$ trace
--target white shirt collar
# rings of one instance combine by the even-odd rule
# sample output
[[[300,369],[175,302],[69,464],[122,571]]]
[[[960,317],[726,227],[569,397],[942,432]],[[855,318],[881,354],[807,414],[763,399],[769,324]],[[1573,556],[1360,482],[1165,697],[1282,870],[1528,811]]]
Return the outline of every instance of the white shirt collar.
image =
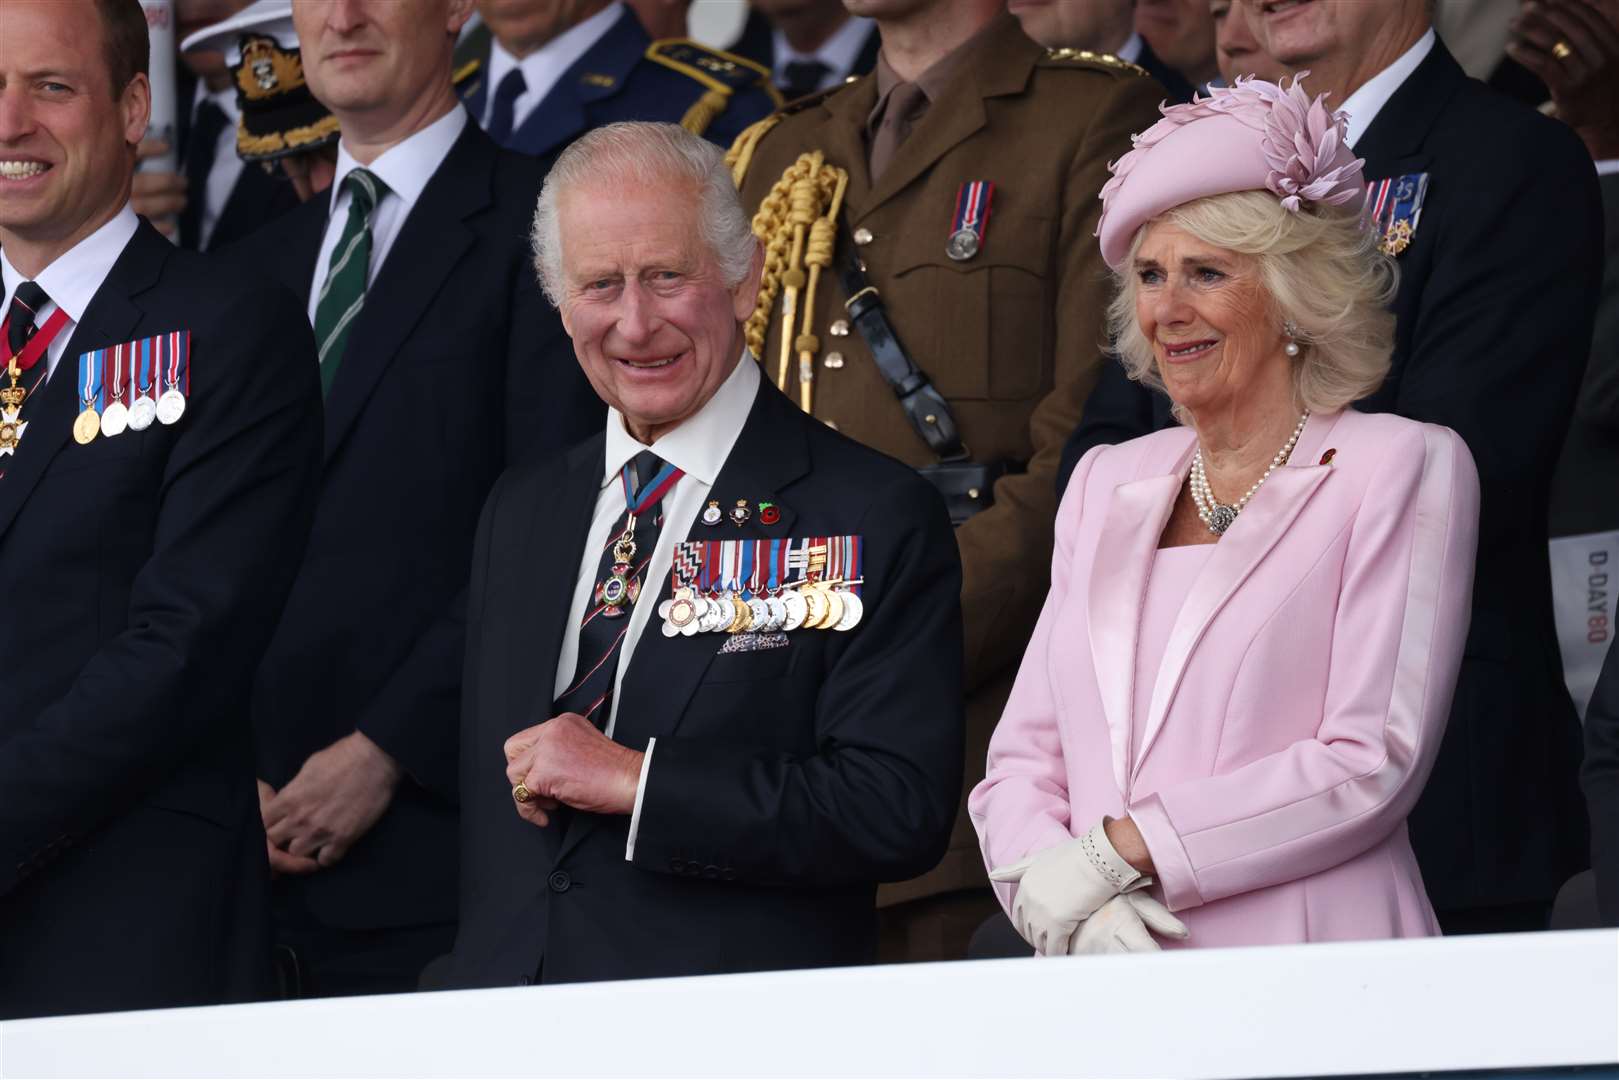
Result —
[[[1347,97],[1338,107],[1349,114],[1345,141],[1353,148],[1400,86],[1408,79],[1433,48],[1436,40],[1436,33],[1431,27],[1419,40],[1391,64]]]
[[[227,86],[222,90],[210,91],[204,80],[198,79],[192,103],[192,117],[195,118],[196,110],[204,100],[210,101],[222,110],[228,119],[233,130],[240,117],[240,112],[234,86]]]
[[[384,152],[367,168],[387,185],[391,192],[400,198],[406,208],[412,207],[461,134],[468,120],[465,109],[457,104],[438,120],[407,137]],[[344,180],[349,172],[361,166],[349,154],[345,141],[340,141],[337,166],[331,189],[331,211],[335,211]]]
[[[1144,41],[1138,32],[1132,31],[1130,35],[1126,40],[1114,53],[1117,58],[1132,63],[1138,63],[1143,49]]]
[[[760,383],[758,363],[745,347],[734,369],[709,400],[691,417],[656,440],[650,448],[640,443],[625,430],[622,413],[610,406],[607,419],[603,487],[616,480],[624,467],[637,454],[648,449],[705,485],[712,486],[734,445],[751,411]]]
[[[791,61],[819,61],[831,68],[831,78],[839,81],[851,72],[872,29],[872,19],[851,15],[820,47],[810,54],[801,53],[792,48],[783,32],[778,29],[773,32],[773,53],[778,71]]]
[[[614,2],[599,12],[565,31],[519,61],[496,40],[491,40],[485,111],[481,120],[486,124],[495,99],[495,92],[503,79],[514,68],[521,68],[526,86],[524,93],[514,100],[514,128],[551,92],[567,70],[608,32],[623,12],[622,2]]]
[[[81,320],[91,301],[138,228],[139,219],[127,203],[115,216],[69,250],[58,257],[33,279],[56,306],[65,312],[75,325]],[[4,284],[4,302],[8,310],[12,295],[25,278],[0,250],[0,271]]]

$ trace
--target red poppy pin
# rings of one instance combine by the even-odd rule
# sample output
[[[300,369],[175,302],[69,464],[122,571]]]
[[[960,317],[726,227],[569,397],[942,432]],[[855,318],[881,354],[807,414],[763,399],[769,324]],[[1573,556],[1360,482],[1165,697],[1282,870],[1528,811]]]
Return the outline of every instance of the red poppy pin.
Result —
[[[1329,465],[1334,459],[1336,452],[1336,448],[1330,448],[1323,453],[1319,463],[1321,465]]]
[[[762,525],[769,526],[779,523],[780,519],[780,511],[774,503],[760,501],[759,506],[759,520]]]

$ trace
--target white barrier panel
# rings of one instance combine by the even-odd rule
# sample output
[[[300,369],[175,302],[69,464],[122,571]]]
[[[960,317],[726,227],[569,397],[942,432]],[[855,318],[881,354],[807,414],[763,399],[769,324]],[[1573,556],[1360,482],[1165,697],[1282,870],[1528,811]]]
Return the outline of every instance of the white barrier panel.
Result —
[[[1102,1076],[1257,1077],[1612,1064],[1619,1062],[1619,931],[1589,931],[1088,958],[964,962],[331,1000],[0,1023],[0,1076],[95,1077],[780,1076]]]

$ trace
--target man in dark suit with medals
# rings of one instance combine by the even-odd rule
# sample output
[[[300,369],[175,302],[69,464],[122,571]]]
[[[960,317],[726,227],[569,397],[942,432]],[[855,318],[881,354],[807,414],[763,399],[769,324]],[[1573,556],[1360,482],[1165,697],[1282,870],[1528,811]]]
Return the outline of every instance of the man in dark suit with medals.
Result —
[[[1472,623],[1449,725],[1432,777],[1409,822],[1426,887],[1445,931],[1542,929],[1557,887],[1585,864],[1586,828],[1577,783],[1580,730],[1562,675],[1553,623],[1546,541],[1550,482],[1588,353],[1602,268],[1600,200],[1590,159],[1570,131],[1468,78],[1433,32],[1426,0],[1324,0],[1286,6],[1246,0],[1263,49],[1290,70],[1310,69],[1307,86],[1350,114],[1349,143],[1366,162],[1370,203],[1384,248],[1401,263],[1393,369],[1383,388],[1357,406],[1448,426],[1464,436],[1479,468],[1483,497]],[[1063,479],[1090,446],[1127,440],[1170,424],[1168,399],[1132,383],[1110,362],[1065,453]]]
[[[741,329],[756,296],[763,259],[717,149],[672,125],[616,124],[588,134],[562,154],[549,176],[534,226],[542,274],[590,380],[610,406],[605,432],[569,452],[507,472],[485,505],[473,560],[462,737],[463,875],[460,935],[435,981],[467,986],[679,975],[859,963],[875,956],[875,884],[910,877],[936,862],[950,833],[962,768],[961,643],[958,558],[941,498],[912,471],[817,424],[761,376]]]
[[[210,260],[176,249],[128,207],[136,146],[149,121],[148,31],[138,0],[0,1],[0,259],[5,305],[0,388],[0,640],[0,1017],[193,1005],[252,999],[269,991],[267,877],[253,785],[247,689],[308,537],[320,452],[318,380],[313,345],[294,296],[253,276],[225,275]]]
[[[572,361],[560,323],[533,289],[526,235],[541,177],[534,161],[499,150],[468,118],[450,84],[453,35],[471,14],[471,0],[310,0],[293,5],[305,76],[313,93],[339,119],[342,135],[332,192],[306,203],[242,251],[306,298],[320,353],[325,423],[324,463],[312,541],[254,686],[254,716],[281,943],[297,961],[288,970],[303,995],[410,990],[424,962],[448,948],[455,921],[455,737],[462,636],[457,615],[478,511],[496,475],[526,453],[560,449],[600,426],[600,406]]]
[[[618,120],[673,121],[723,146],[780,104],[765,66],[685,39],[652,40],[630,7],[618,0],[479,0],[483,23],[457,48],[456,82],[471,114],[499,145],[533,156],[555,154],[584,131]]]

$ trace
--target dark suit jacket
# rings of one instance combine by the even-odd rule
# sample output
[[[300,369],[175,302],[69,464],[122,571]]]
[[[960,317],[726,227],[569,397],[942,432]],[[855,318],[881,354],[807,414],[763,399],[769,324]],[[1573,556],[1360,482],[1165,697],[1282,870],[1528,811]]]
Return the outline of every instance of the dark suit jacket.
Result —
[[[779,79],[784,62],[774,54],[774,29],[769,19],[760,11],[754,9],[749,12],[739,36],[729,47],[729,51],[770,69]],[[837,73],[840,80],[868,74],[874,70],[881,48],[880,34],[875,25],[871,29],[851,68]]]
[[[1549,484],[1589,347],[1602,262],[1599,196],[1590,158],[1567,128],[1503,98],[1468,77],[1438,42],[1354,146],[1371,179],[1428,171],[1430,184],[1414,240],[1401,256],[1394,363],[1385,385],[1355,407],[1449,426],[1463,436],[1475,458],[1483,490],[1472,624],[1449,725],[1429,786],[1410,819],[1412,839],[1436,909],[1550,901],[1560,884],[1585,863],[1584,814],[1577,789],[1580,729],[1563,681],[1552,618],[1546,539]],[[1060,482],[1089,447],[1131,438],[1170,424],[1168,399],[1127,381],[1117,363],[1108,365],[1068,446]]]
[[[1136,62],[1166,89],[1168,102],[1174,104],[1191,102],[1196,89],[1180,72],[1170,67],[1153,51],[1148,43],[1143,38],[1141,53]]]
[[[542,101],[513,132],[507,147],[535,157],[559,150],[585,132],[612,122],[637,120],[678,123],[708,90],[702,83],[646,57],[652,40],[628,7],[605,35],[577,58]],[[724,109],[701,134],[726,148],[744,128],[772,113],[777,103],[761,85],[730,95]],[[479,61],[478,72],[457,87],[475,120],[481,122],[491,90],[486,77],[491,38],[481,27],[457,51],[458,64]],[[759,81],[768,86],[768,79],[761,74]]]
[[[1591,859],[1595,875],[1598,908],[1603,924],[1619,926],[1619,649],[1610,647],[1586,714],[1585,723],[1585,757],[1582,769],[1582,785],[1589,810],[1591,827]]]
[[[961,638],[958,558],[941,500],[913,471],[824,428],[764,381],[746,423],[712,491],[724,506],[739,498],[776,501],[782,518],[775,526],[724,527],[723,539],[858,534],[864,539],[865,621],[848,634],[794,631],[785,647],[717,656],[725,634],[666,638],[649,622],[623,680],[614,739],[639,751],[655,738],[633,863],[624,859],[629,817],[573,813],[541,830],[516,817],[504,771],[503,740],[551,716],[552,676],[604,464],[602,438],[502,477],[484,510],[473,565],[463,723],[462,921],[447,980],[460,986],[576,981],[860,963],[874,958],[874,885],[919,874],[937,862],[950,832],[962,770]],[[648,588],[640,601],[656,603],[669,593],[667,580]]]
[[[500,150],[470,121],[409,214],[369,292],[326,402],[324,465],[312,541],[253,689],[261,777],[278,788],[294,776],[310,754],[359,729],[395,758],[410,776],[379,823],[334,868],[277,884],[327,925],[351,928],[391,927],[452,920],[455,908],[455,757],[462,633],[458,620],[446,620],[463,588],[479,509],[496,477],[525,452],[560,449],[599,428],[604,410],[582,377],[558,318],[535,284],[527,237],[541,178],[535,162]],[[280,281],[308,296],[330,204],[321,196],[250,242],[244,255],[269,262]]]
[[[221,274],[213,260],[177,250],[143,222],[76,327],[55,373],[24,414],[29,424],[16,455],[0,460],[0,584],[0,656],[5,657],[0,726],[0,1016],[195,1005],[251,998],[268,989],[267,873],[253,777],[246,688],[285,598],[308,534],[319,466],[319,393],[312,336],[293,296],[254,277]],[[179,422],[77,445],[69,433],[77,414],[77,357],[84,352],[178,329],[191,331],[190,405]]]
[[[1550,516],[1551,535],[1557,537],[1619,529],[1619,501],[1595,493],[1608,489],[1619,474],[1619,173],[1599,177],[1603,205],[1605,266],[1589,361],[1553,483]]]

